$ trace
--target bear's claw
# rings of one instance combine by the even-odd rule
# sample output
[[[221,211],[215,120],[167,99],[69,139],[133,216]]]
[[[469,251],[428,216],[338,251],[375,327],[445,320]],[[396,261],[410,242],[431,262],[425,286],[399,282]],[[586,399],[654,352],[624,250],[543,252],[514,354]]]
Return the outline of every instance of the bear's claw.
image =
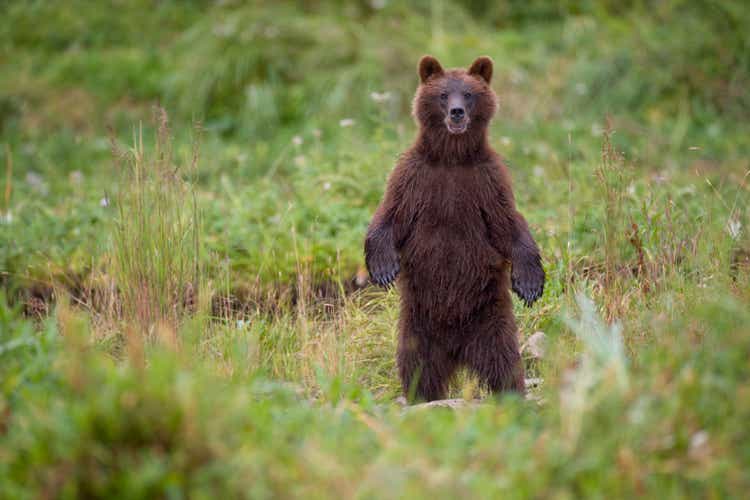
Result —
[[[370,270],[370,277],[373,282],[382,287],[388,288],[393,282],[400,271],[400,267],[398,261],[388,263],[380,261],[375,263],[374,262]]]
[[[524,265],[513,269],[511,279],[513,292],[517,294],[524,302],[527,307],[529,307],[542,296],[544,290],[545,276],[541,263],[537,263],[534,265]]]

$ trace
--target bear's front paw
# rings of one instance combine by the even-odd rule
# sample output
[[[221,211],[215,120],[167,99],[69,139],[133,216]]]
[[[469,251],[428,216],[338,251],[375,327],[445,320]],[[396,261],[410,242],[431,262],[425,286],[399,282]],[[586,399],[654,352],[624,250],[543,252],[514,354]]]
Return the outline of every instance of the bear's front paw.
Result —
[[[528,308],[538,299],[542,296],[544,288],[545,278],[545,274],[540,261],[536,260],[531,262],[525,262],[520,265],[513,265],[511,276],[512,289],[524,302]]]
[[[400,271],[400,267],[397,253],[394,251],[392,252],[385,252],[375,255],[367,261],[367,265],[370,275],[371,281],[382,287],[387,287],[392,284]]]

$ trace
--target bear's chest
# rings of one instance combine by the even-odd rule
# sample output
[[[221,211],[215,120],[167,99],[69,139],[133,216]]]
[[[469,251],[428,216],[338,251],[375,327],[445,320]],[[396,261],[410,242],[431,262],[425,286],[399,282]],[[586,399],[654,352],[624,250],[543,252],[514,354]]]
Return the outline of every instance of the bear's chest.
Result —
[[[482,223],[482,208],[481,203],[482,179],[476,168],[464,167],[431,167],[424,175],[419,178],[417,192],[421,193],[421,202],[417,210],[419,214],[417,223],[425,228],[438,229],[444,229],[454,232],[462,232]]]

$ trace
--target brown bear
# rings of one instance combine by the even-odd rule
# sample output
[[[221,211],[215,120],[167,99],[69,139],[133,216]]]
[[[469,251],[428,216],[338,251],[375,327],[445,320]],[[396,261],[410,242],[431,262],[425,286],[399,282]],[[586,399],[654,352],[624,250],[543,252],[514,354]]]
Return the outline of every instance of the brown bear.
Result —
[[[510,287],[529,306],[542,295],[545,278],[539,251],[524,219],[516,208],[508,170],[488,141],[488,126],[496,110],[496,96],[490,85],[494,65],[489,57],[480,57],[467,69],[444,70],[436,59],[427,55],[419,61],[418,72],[421,80],[413,104],[413,115],[420,129],[415,143],[400,158],[388,180],[386,192],[369,225],[364,248],[367,267],[373,282],[387,287],[398,277],[401,301],[397,363],[404,393],[410,399],[432,400],[445,398],[448,382],[458,366],[466,366],[478,375],[482,384],[494,392],[509,391],[525,392],[524,370],[519,351]]]

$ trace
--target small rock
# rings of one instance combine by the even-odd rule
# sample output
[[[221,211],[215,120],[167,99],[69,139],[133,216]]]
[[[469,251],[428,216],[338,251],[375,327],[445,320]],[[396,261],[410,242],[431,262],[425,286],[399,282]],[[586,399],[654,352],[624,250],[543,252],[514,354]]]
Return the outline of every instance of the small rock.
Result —
[[[543,382],[543,378],[528,378],[526,379],[525,380],[525,386],[527,389],[531,388],[535,388],[541,386]]]
[[[528,352],[534,359],[541,359],[545,357],[546,349],[546,336],[542,331],[537,331],[528,338],[525,344],[521,347],[521,352]]]
[[[359,288],[363,288],[368,284],[369,280],[369,274],[365,268],[359,268],[355,276],[354,281],[355,285]]]
[[[437,400],[424,403],[421,403],[405,407],[404,410],[408,410],[408,411],[421,409],[442,408],[448,408],[455,409],[469,407],[473,408],[478,406],[481,404],[479,400],[469,400],[469,401],[459,398],[457,399],[449,399]]]
[[[435,400],[429,402],[410,405],[404,396],[401,396],[396,399],[396,403],[403,408],[404,412],[415,410],[438,408],[449,408],[453,409],[470,408],[477,408],[486,404],[481,399],[472,399],[468,400],[460,398],[452,399]],[[544,381],[540,378],[531,378],[525,380],[526,389],[534,388],[538,388]],[[528,391],[525,399],[542,405],[545,401],[539,396]]]

